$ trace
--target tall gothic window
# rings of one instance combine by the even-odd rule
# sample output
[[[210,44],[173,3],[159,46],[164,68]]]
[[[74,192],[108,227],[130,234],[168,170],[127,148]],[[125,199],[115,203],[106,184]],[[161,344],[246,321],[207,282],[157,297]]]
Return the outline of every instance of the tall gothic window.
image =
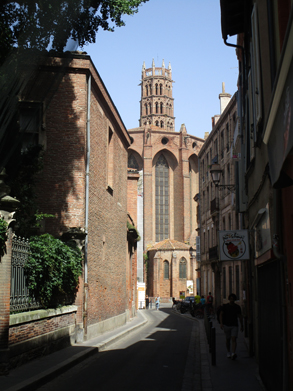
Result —
[[[167,161],[162,153],[157,161],[155,169],[156,185],[156,191],[155,195],[156,199],[156,242],[169,238],[169,167]]]
[[[186,271],[187,267],[187,263],[185,258],[181,258],[180,260],[179,267],[179,278],[186,279],[186,275],[187,275]]]
[[[168,261],[164,261],[164,279],[169,279],[169,263]]]

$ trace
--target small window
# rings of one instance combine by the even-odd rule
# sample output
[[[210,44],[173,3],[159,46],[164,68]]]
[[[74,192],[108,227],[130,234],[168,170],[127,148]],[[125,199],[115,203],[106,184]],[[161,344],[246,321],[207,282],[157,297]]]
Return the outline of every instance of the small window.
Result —
[[[167,137],[163,137],[162,140],[162,144],[165,145],[169,142],[169,139]]]
[[[139,170],[139,167],[137,161],[132,153],[129,155],[128,162],[128,168],[133,168],[131,169]]]
[[[36,146],[39,142],[39,134],[41,127],[41,107],[40,103],[31,103],[21,102],[19,109],[19,118],[20,132],[23,132],[22,139],[22,151],[25,151],[28,147]]]

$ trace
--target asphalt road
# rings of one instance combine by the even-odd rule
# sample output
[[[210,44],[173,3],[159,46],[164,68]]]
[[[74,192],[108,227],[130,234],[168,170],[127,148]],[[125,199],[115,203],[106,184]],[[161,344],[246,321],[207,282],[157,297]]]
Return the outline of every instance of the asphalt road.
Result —
[[[194,385],[193,372],[195,355],[196,322],[185,317],[173,313],[171,308],[163,308],[158,311],[154,310],[144,311],[149,321],[146,325],[118,342],[111,345],[109,349],[84,361],[40,388],[39,391],[64,391],[69,390],[73,391],[86,390],[110,391],[114,390],[127,391],[137,390],[142,391],[173,391],[194,391]]]

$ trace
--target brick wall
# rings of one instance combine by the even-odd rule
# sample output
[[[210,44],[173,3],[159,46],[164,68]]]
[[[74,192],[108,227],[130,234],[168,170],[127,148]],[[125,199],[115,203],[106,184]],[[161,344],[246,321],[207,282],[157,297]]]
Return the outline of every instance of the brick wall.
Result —
[[[10,326],[9,331],[9,346],[34,338],[38,337],[71,325],[75,325],[76,317],[75,313],[73,311],[72,313],[64,314],[39,320],[16,325]]]
[[[65,67],[61,67],[63,74],[47,107],[45,115],[46,131],[46,149],[44,159],[44,169],[39,183],[38,204],[40,212],[55,214],[56,219],[47,220],[45,230],[55,235],[60,235],[70,227],[85,227],[85,198],[86,136],[88,75],[91,74],[90,158],[89,189],[88,254],[87,260],[88,270],[88,307],[87,319],[89,325],[121,314],[128,308],[128,300],[126,268],[127,256],[127,149],[130,143],[130,139],[118,113],[101,80],[88,56],[77,56]],[[111,149],[109,149],[109,128],[112,132]],[[43,71],[50,74],[54,68],[45,67]],[[83,297],[79,291],[78,297],[80,306]],[[55,65],[59,64],[58,59],[54,59]],[[83,279],[79,286],[83,289]]]

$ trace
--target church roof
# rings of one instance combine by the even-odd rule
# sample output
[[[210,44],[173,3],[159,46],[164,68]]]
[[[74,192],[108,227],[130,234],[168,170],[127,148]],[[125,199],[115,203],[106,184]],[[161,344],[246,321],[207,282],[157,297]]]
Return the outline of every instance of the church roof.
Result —
[[[178,250],[189,250],[190,246],[185,244],[185,243],[174,240],[168,239],[166,239],[162,241],[157,243],[150,248],[149,251],[154,250]]]

